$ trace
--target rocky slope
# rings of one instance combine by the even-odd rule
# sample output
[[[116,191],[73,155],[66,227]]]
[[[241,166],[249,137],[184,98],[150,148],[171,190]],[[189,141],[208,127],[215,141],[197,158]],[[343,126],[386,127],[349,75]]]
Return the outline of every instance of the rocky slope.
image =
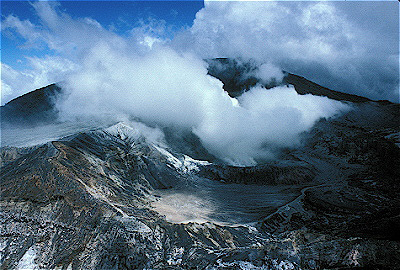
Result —
[[[303,134],[301,147],[282,150],[277,160],[251,167],[228,166],[207,152],[201,145],[198,138],[189,131],[166,128],[162,131],[164,137],[156,138],[147,136],[141,123],[119,123],[108,127],[81,132],[31,147],[18,148],[9,146],[0,149],[1,228],[0,235],[0,269],[400,269],[400,151],[399,147],[400,121],[400,105],[387,102],[377,102],[337,92],[312,84],[308,89],[316,93],[351,102],[353,109],[337,118],[319,121],[310,132]],[[31,114],[40,123],[53,120],[44,116],[55,113],[54,107],[39,102],[51,102],[51,95],[57,87],[50,86],[14,100],[2,108],[8,119],[18,120],[24,112],[17,109],[35,103],[38,114]],[[291,77],[299,80],[297,91],[308,84],[301,77]],[[226,80],[235,81],[233,76],[223,79],[226,88],[230,87]],[[183,215],[180,220],[170,213]],[[37,98],[34,103],[30,98],[33,94]]]
[[[35,125],[39,123],[50,123],[56,121],[57,117],[56,115],[57,111],[54,106],[55,100],[59,94],[61,94],[62,90],[57,84],[52,84],[28,93],[12,100],[0,108],[2,125],[8,125],[13,124],[26,126],[27,125]]]

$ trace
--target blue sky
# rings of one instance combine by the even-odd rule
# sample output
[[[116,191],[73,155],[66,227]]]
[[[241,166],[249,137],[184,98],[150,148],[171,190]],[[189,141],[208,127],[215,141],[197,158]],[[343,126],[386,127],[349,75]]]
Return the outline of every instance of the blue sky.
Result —
[[[137,26],[141,20],[145,21],[151,18],[157,20],[163,20],[170,28],[167,34],[171,39],[173,33],[180,30],[191,26],[196,14],[204,5],[203,1],[59,1],[59,5],[57,9],[68,14],[73,18],[89,17],[97,21],[104,27],[123,36],[128,35],[128,31]],[[18,70],[26,68],[27,62],[24,56],[36,56],[40,57],[46,54],[53,55],[54,52],[42,46],[38,48],[26,46],[24,39],[17,35],[8,31],[2,31],[1,40],[2,62]],[[28,20],[36,25],[40,24],[40,20],[30,2],[26,1],[1,1],[2,15],[2,21],[7,15],[12,15],[16,16],[22,20]]]

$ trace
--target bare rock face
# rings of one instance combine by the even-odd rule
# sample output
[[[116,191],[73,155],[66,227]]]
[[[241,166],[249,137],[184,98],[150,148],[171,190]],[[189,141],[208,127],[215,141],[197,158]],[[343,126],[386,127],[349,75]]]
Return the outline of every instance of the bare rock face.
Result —
[[[375,102],[320,88],[308,87],[313,91],[321,90],[320,94],[351,102],[352,110],[337,118],[320,120],[309,132],[303,134],[301,146],[293,149],[282,149],[276,160],[250,167],[229,166],[208,153],[194,134],[171,127],[164,127],[165,140],[163,144],[149,139],[125,124],[83,132],[35,146],[20,148],[7,146],[0,148],[0,207],[0,269],[400,269],[400,190],[399,105],[386,102]],[[206,199],[214,212],[214,218],[173,223],[153,205],[162,200],[163,193],[174,195],[174,191],[184,193],[186,200]],[[229,222],[215,218],[224,206],[231,217],[243,215],[249,218],[241,222]],[[198,202],[181,201],[195,205],[192,212],[204,206]],[[223,79],[230,80],[237,72],[231,69]],[[48,94],[40,96],[49,103]],[[11,103],[17,109],[19,100]],[[54,110],[46,105],[45,112]],[[298,79],[300,84],[306,85],[302,78]],[[248,201],[258,202],[250,207]],[[25,95],[23,104],[29,101]],[[219,71],[210,69],[210,73]]]

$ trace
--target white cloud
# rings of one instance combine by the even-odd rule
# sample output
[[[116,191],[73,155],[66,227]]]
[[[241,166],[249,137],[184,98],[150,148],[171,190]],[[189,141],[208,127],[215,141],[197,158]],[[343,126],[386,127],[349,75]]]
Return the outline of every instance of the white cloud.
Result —
[[[2,25],[2,29],[8,31],[13,31],[26,39],[28,43],[38,42],[46,45],[49,49],[67,56],[70,60],[74,61],[79,58],[81,53],[90,48],[100,40],[104,39],[114,46],[118,47],[122,46],[126,46],[126,42],[123,38],[112,32],[105,29],[95,19],[87,18],[73,19],[67,14],[56,10],[59,5],[57,2],[44,1],[46,2],[39,1],[31,4],[35,10],[40,20],[41,24],[37,25],[32,24],[29,20],[22,21],[18,18],[12,15],[7,16]]]
[[[269,62],[287,71],[299,74],[326,86],[336,90],[358,94],[377,99],[390,99],[398,102],[398,58],[398,10],[397,15],[390,12],[390,18],[385,15],[389,5],[395,6],[391,3],[373,3],[353,2],[349,3],[300,1],[294,2],[237,1],[232,2],[206,1],[203,9],[198,12],[192,28],[178,36],[174,42],[175,47],[185,50],[190,49],[204,57],[233,57],[252,58],[262,63]],[[369,17],[364,19],[365,5],[377,12],[368,11]],[[384,20],[385,24],[378,21]]]
[[[145,122],[160,125],[172,125],[191,130],[195,132],[209,151],[229,163],[239,165],[252,165],[259,159],[273,157],[274,149],[281,147],[290,147],[298,145],[298,134],[307,130],[321,117],[330,117],[348,108],[344,104],[321,97],[298,95],[293,88],[279,87],[268,90],[257,87],[246,93],[237,100],[231,98],[223,91],[221,82],[207,74],[206,64],[199,58],[190,54],[180,54],[165,46],[158,46],[144,54],[125,50],[117,50],[104,42],[98,44],[86,55],[79,71],[67,77],[65,87],[67,91],[66,98],[59,103],[59,109],[64,120],[100,119],[119,121],[135,117]]]
[[[40,29],[39,29],[28,20],[21,21],[19,18],[13,15],[9,15],[2,21],[1,26],[2,32],[5,32],[6,36],[8,34],[12,34],[10,31],[11,29],[17,32],[20,36],[26,40],[25,46],[28,47],[37,47],[37,46],[36,42],[43,38]]]
[[[258,63],[263,63],[256,75],[265,80],[282,75],[276,65],[281,63],[279,56],[283,56],[283,62],[290,60],[287,55],[292,56],[297,62],[310,58],[310,62],[325,63],[331,53],[342,53],[330,44],[337,39],[336,32],[324,34],[324,38],[318,39],[318,33],[322,31],[329,32],[329,25],[305,31],[296,17],[294,24],[288,17],[293,10],[303,10],[298,6],[291,7],[275,3],[220,3],[216,4],[206,3],[206,8],[197,13],[194,25],[189,32],[177,38],[174,42],[190,41],[196,41],[192,54],[178,52],[163,42],[154,41],[166,30],[162,25],[143,25],[132,31],[133,38],[124,38],[104,29],[95,22],[87,19],[72,19],[69,15],[56,11],[56,7],[45,1],[32,4],[42,21],[42,28],[37,32],[43,42],[63,57],[29,58],[33,69],[18,73],[7,66],[4,81],[15,93],[20,86],[33,89],[62,78],[67,94],[57,103],[63,120],[99,119],[120,121],[134,117],[158,125],[174,125],[194,131],[210,152],[232,164],[251,165],[258,159],[273,157],[274,148],[297,146],[299,133],[308,130],[320,117],[330,117],[349,107],[339,102],[310,95],[298,95],[293,88],[279,87],[268,90],[256,87],[237,99],[232,99],[223,90],[221,82],[207,74],[206,63],[202,60],[203,56],[257,57]],[[147,36],[147,44],[144,49],[137,40],[146,43]],[[293,37],[293,33],[298,33],[298,38]],[[327,16],[333,15],[328,9]],[[322,17],[327,12],[322,10]],[[185,44],[179,43],[180,49]],[[23,31],[15,27],[17,32]]]
[[[67,59],[59,57],[52,57],[48,56],[44,58],[31,57],[27,59],[31,68],[21,71],[14,70],[13,68],[1,62],[1,104],[3,105],[12,99],[33,90],[53,83],[62,81],[72,71],[79,67],[71,61]]]
[[[276,87],[268,90],[261,87],[255,87],[238,98],[239,106],[234,106],[223,110],[219,109],[212,114],[207,115],[204,121],[195,131],[202,140],[205,146],[214,154],[232,164],[241,165],[253,165],[257,159],[274,158],[274,150],[281,147],[292,147],[299,144],[299,134],[311,128],[317,120],[323,117],[329,118],[350,108],[341,102],[335,102],[325,97],[320,97],[309,95],[298,95],[293,87]]]
[[[218,80],[206,77],[207,71],[202,61],[190,55],[182,56],[167,48],[157,48],[150,51],[144,56],[128,50],[116,50],[104,42],[96,45],[85,57],[80,71],[66,78],[66,86],[71,92],[61,108],[71,116],[105,117],[109,115],[133,115],[147,121],[154,121],[164,124],[173,124],[183,126],[190,126],[200,121],[203,104],[202,96],[212,93],[213,86]],[[220,92],[224,92],[218,84]]]
[[[281,82],[284,77],[284,74],[280,68],[270,63],[265,63],[260,65],[254,75],[258,78],[260,79],[260,80],[264,85],[270,83],[273,79],[277,82]]]
[[[171,31],[164,20],[158,20],[150,17],[146,20],[139,20],[136,27],[132,28],[130,31],[131,36],[136,43],[144,46],[144,49],[151,49],[154,44],[164,44],[170,40],[167,37],[168,33]]]
[[[102,27],[100,23],[89,17],[74,19],[69,15],[58,10],[59,4],[55,2],[45,2],[33,2],[32,6],[36,12],[41,23],[37,26],[28,20],[23,21],[13,15],[7,16],[2,22],[2,30],[8,34],[21,36],[25,41],[22,47],[41,49],[49,48],[57,56],[27,57],[30,66],[23,70],[16,70],[7,64],[2,63],[2,86],[1,105],[25,93],[52,83],[64,80],[69,71],[77,69],[83,55],[85,55],[101,41],[106,42],[108,46],[115,47],[115,49],[126,49],[138,51],[147,51],[156,44],[162,44],[167,41],[166,34],[170,30],[164,21],[160,21],[150,18],[146,21],[138,21],[139,25],[131,30],[130,38],[124,38]]]

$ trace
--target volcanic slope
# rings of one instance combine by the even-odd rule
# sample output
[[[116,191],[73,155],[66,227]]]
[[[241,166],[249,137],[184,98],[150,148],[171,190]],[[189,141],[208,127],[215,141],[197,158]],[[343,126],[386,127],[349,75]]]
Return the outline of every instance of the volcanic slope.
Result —
[[[322,119],[308,132],[302,135],[303,142],[300,147],[282,150],[276,160],[250,167],[237,167],[226,164],[208,152],[192,132],[169,127],[155,128],[133,121],[85,130],[32,146],[23,147],[7,146],[3,140],[0,152],[1,162],[1,207],[0,262],[3,269],[258,269],[400,269],[400,192],[399,105],[388,102],[377,102],[332,91],[307,81],[310,89],[324,89],[317,93],[346,101],[352,106],[351,110],[334,119]],[[32,117],[42,126],[57,119],[39,116],[43,113],[48,116],[56,112],[52,106],[52,91],[59,88],[53,85],[36,91],[34,102],[30,98],[33,92],[10,102],[1,109],[7,116],[1,120],[16,123],[23,112],[14,108],[30,102],[36,103],[38,114],[32,113]],[[302,85],[305,79],[295,76]],[[230,86],[224,78],[225,87]],[[148,136],[155,133],[163,136]]]

